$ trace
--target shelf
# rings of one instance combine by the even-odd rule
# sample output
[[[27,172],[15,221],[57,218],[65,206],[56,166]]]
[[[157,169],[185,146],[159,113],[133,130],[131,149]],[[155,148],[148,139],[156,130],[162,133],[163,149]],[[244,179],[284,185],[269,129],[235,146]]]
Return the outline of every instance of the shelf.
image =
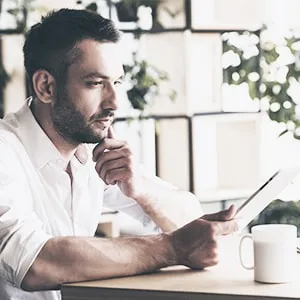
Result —
[[[249,29],[251,28],[236,28],[232,27],[222,28],[213,28],[215,27],[207,28],[200,28],[194,29],[196,28],[183,27],[185,28],[164,28],[147,30],[135,29],[121,29],[121,31],[125,33],[140,34],[158,34],[174,32],[182,32],[189,31],[192,33],[217,33],[222,34],[228,32],[235,32],[242,33],[246,31],[251,32],[258,34],[260,33],[261,29],[261,27],[255,28]]]
[[[121,29],[121,31],[125,33],[142,34],[157,34],[161,33],[176,32],[183,32],[189,29],[188,27],[185,27],[181,28],[163,28],[147,30],[135,29]]]
[[[195,113],[191,115],[177,114],[179,115],[162,115],[152,114],[140,116],[127,116],[117,117],[115,118],[115,122],[123,122],[128,121],[134,119],[145,120],[152,119],[160,121],[158,120],[164,120],[187,119],[185,120],[192,119],[198,117],[210,117],[217,116],[220,118],[232,118],[230,117],[234,118],[229,120],[251,118],[261,113],[260,111],[258,112],[230,112],[216,111],[212,111],[214,112],[209,112]]]
[[[0,29],[0,35],[11,35],[24,34],[24,31],[21,29]]]
[[[121,29],[121,31],[125,33],[140,34],[157,34],[173,32],[184,32],[188,30],[192,32],[193,33],[218,33],[222,34],[228,32],[236,32],[241,33],[247,31],[259,34],[260,30],[261,32],[261,27],[251,29],[247,28],[236,28],[232,27],[224,28],[213,28],[215,27],[209,28],[204,28],[198,29],[186,27],[182,28],[166,28],[146,30],[136,29]]]
[[[241,33],[247,31],[255,33],[259,33],[261,31],[261,27],[249,29],[250,28],[236,28],[232,27],[222,28],[218,28],[210,27],[212,28],[206,27],[208,28],[197,28],[199,29],[192,28],[190,29],[192,33],[218,33],[222,34],[228,32],[236,32]]]

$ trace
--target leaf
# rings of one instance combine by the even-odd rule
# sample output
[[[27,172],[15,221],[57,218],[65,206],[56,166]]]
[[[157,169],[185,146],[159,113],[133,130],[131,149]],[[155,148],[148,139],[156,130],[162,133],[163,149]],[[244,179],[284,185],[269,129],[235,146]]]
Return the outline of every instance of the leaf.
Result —
[[[8,82],[9,82],[11,78],[9,74],[7,72],[2,64],[0,66],[0,89],[3,90],[6,86]]]
[[[134,87],[134,88],[131,89],[127,91],[127,95],[130,102],[133,108],[141,110],[144,110],[146,102],[144,98],[145,94],[145,90],[143,90],[143,91]]]
[[[287,78],[293,77],[291,78],[296,78],[300,77],[300,69],[299,71],[296,67],[296,64],[294,63],[286,66],[290,67],[289,68],[287,75]]]
[[[169,98],[172,99],[170,100],[174,102],[175,101],[177,96],[177,92],[174,90],[172,90],[169,94]]]
[[[257,56],[253,56],[248,59],[244,59],[241,61],[240,68],[242,68],[246,73],[247,74],[254,72],[259,72],[259,60]]]
[[[252,99],[259,98],[259,89],[258,84],[259,83],[250,81],[248,82],[249,94]]]
[[[276,61],[279,56],[279,54],[277,53],[275,48],[274,48],[270,50],[264,50],[263,49],[262,54],[267,63],[270,64],[275,61]]]
[[[240,84],[233,80],[233,78],[232,78],[234,73],[238,73],[240,69],[240,67],[239,66],[235,67],[234,66],[230,66],[226,69],[224,69],[223,74],[224,80],[223,78],[224,82],[231,84]]]
[[[281,132],[278,136],[279,137],[280,137],[287,133],[288,131],[286,128],[285,130]]]
[[[13,9],[8,9],[7,12],[12,15],[15,16],[17,16],[21,10],[19,9],[21,8],[15,8]]]
[[[97,12],[98,11],[98,7],[96,2],[93,2],[89,4],[84,8],[87,10],[94,11],[92,12]]]

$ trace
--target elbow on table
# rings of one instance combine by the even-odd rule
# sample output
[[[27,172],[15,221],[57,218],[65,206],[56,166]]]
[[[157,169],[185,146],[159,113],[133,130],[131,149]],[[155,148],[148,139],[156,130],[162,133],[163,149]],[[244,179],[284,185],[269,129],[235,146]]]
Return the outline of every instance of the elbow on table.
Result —
[[[21,283],[21,289],[25,290],[30,292],[35,291],[47,290],[52,289],[52,290],[59,289],[61,284],[64,283],[58,280],[54,283],[53,278],[48,278],[43,275],[39,272],[38,272],[36,267],[33,265],[26,274],[23,279]]]
[[[63,253],[64,249],[72,246],[67,238],[53,238],[46,242],[46,243],[25,275],[21,283],[21,288],[26,291],[34,291],[54,289],[59,289],[60,285],[66,282],[67,278],[66,271],[58,257]]]

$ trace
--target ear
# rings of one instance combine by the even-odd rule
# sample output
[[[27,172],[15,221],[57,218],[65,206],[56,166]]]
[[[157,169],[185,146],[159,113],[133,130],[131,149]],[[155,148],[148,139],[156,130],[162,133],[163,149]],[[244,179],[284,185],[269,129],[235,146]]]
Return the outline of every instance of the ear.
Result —
[[[44,103],[49,103],[53,102],[55,95],[55,80],[53,76],[47,71],[43,69],[39,69],[41,70],[38,70],[34,73],[32,78],[33,82],[33,86],[35,93],[40,101]]]

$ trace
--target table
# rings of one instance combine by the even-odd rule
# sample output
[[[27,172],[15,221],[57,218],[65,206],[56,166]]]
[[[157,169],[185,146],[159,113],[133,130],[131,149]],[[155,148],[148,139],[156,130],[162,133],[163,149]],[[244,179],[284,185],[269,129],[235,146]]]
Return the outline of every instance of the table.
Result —
[[[228,237],[220,239],[220,261],[218,265],[202,271],[194,271],[181,266],[167,268],[150,274],[119,278],[86,282],[67,284],[62,286],[62,300],[94,300],[98,299],[113,300],[124,300],[149,299],[153,300],[168,299],[193,300],[197,299],[204,300],[267,300],[300,299],[300,253],[298,259],[298,267],[299,273],[296,281],[284,284],[266,284],[258,283],[253,281],[253,271],[246,270],[241,267],[238,256],[238,241],[237,237]],[[248,251],[247,256],[251,256]]]

